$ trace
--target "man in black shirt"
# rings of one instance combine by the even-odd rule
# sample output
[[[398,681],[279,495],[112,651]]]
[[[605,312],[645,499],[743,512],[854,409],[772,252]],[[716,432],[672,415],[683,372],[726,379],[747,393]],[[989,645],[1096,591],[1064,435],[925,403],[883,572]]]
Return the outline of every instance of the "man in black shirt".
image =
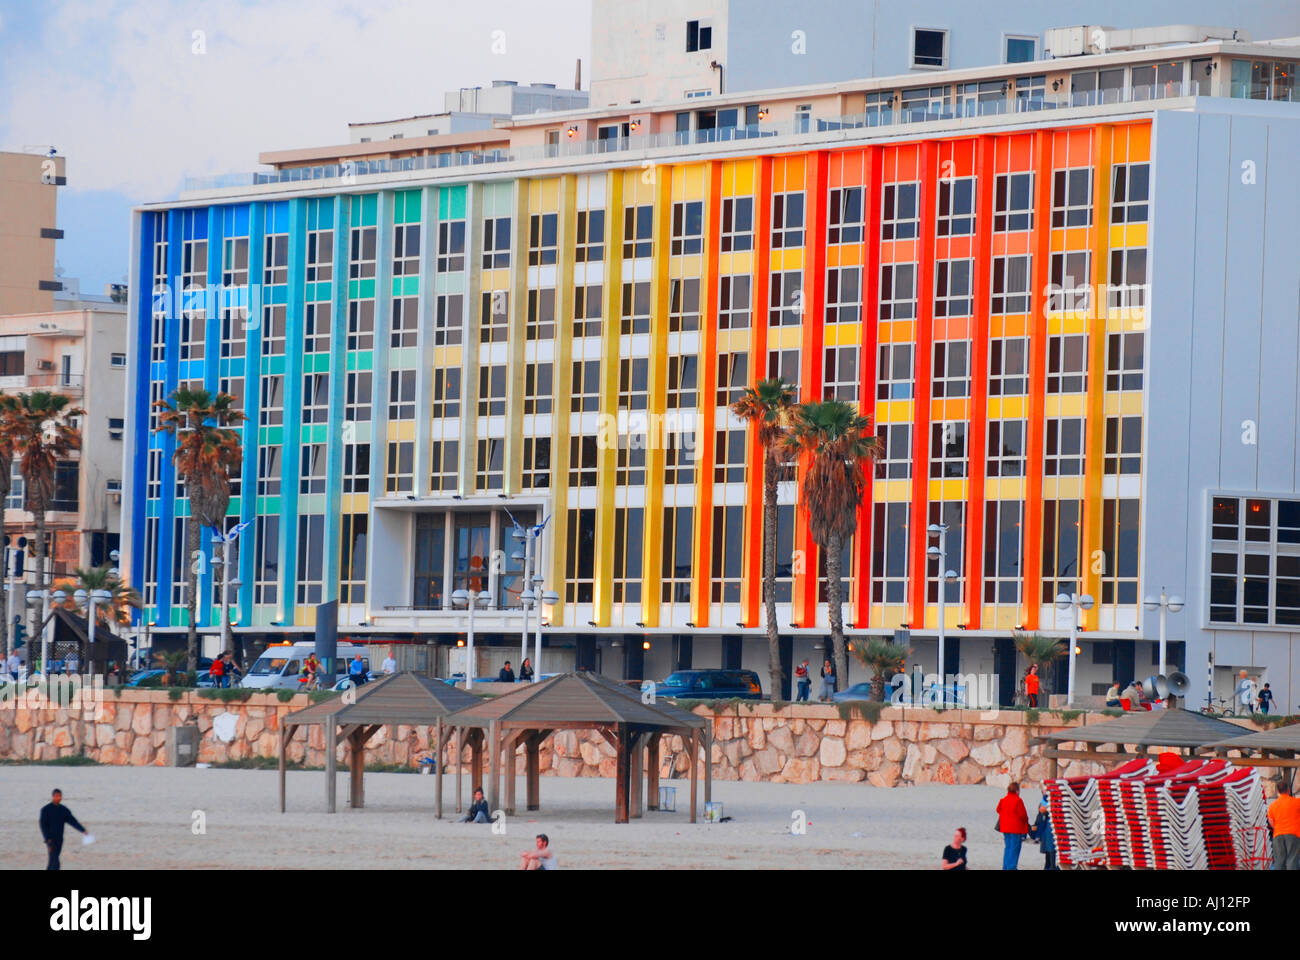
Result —
[[[62,791],[56,788],[52,793],[52,801],[41,809],[39,819],[40,827],[49,855],[47,870],[60,870],[59,856],[62,848],[65,824],[85,834],[86,830],[66,807],[62,806]]]
[[[504,666],[499,673],[498,682],[507,683],[514,683],[516,678],[510,661],[506,661]]]

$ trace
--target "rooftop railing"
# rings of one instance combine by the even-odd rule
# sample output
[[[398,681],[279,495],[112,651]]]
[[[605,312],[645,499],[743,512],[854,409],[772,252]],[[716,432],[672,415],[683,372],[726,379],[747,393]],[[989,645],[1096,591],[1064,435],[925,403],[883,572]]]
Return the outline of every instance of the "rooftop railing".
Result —
[[[661,149],[874,128],[902,127],[910,124],[1029,113],[1070,108],[1141,102],[1199,95],[1200,82],[1193,81],[1072,93],[1036,90],[991,96],[979,95],[953,102],[889,106],[863,113],[832,118],[801,116],[789,122],[751,124],[593,140],[568,140],[555,144],[356,161],[186,179],[184,192],[230,189],[254,186],[340,180],[350,184],[359,176],[465,167],[508,162],[534,162],[599,156],[604,154]]]

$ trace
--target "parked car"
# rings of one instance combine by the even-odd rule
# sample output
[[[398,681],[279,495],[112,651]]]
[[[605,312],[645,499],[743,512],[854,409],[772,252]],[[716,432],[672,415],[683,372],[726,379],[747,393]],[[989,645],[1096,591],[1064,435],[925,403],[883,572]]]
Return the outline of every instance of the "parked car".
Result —
[[[356,685],[351,676],[343,676],[335,683],[331,689],[336,692],[346,690]],[[367,673],[367,683],[374,682],[378,680],[383,679],[385,675],[371,671]]]
[[[832,695],[832,702],[861,701],[871,700],[871,681],[863,681],[852,685],[843,691],[839,691]],[[968,707],[965,685],[946,684],[944,700],[948,706]],[[893,700],[896,688],[887,681],[884,688],[885,701]]]
[[[692,699],[726,699],[730,698],[759,699],[763,696],[758,674],[750,670],[699,669],[701,670],[676,671],[663,680],[656,682],[656,696]]]
[[[268,646],[238,682],[240,687],[255,689],[300,689],[299,678],[303,662],[315,651],[314,641],[291,644],[277,644]],[[336,653],[336,673],[345,677],[354,654],[359,653],[369,670],[369,650],[364,646],[347,643],[338,643]]]

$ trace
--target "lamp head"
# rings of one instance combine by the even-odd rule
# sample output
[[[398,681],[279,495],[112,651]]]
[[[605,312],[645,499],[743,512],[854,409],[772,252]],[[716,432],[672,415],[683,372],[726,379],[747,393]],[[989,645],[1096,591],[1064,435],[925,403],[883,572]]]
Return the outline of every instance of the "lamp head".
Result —
[[[1063,593],[1057,595],[1055,602],[1057,609],[1063,612],[1069,609],[1072,601],[1070,595]]]
[[[1090,595],[1084,594],[1079,596],[1078,595],[1076,602],[1081,609],[1086,611],[1092,609],[1095,603],[1094,598]]]
[[[948,569],[945,574],[945,580],[948,582],[955,582],[958,578],[957,574],[954,570]]]
[[[62,590],[55,590],[51,595],[52,602],[59,603],[66,602],[68,596],[66,592]]]
[[[930,546],[927,550],[927,556],[932,559],[939,559],[940,555],[940,549],[936,546]]]
[[[542,603],[549,605],[554,605],[558,603],[560,598],[557,592],[553,591],[546,591],[542,593]]]
[[[468,606],[469,600],[469,592],[463,589],[457,589],[452,593],[451,598],[453,602],[456,606]]]
[[[927,528],[928,535],[932,538],[937,538],[943,530],[942,526],[938,524],[930,524]]]
[[[1143,603],[1145,609],[1153,611],[1160,607],[1160,600],[1149,595],[1144,598]]]
[[[74,592],[73,596],[76,602],[80,605],[84,605],[86,602],[89,595],[85,589],[79,589]]]
[[[1185,604],[1184,599],[1179,596],[1170,596],[1167,601],[1169,610],[1175,613],[1180,612],[1183,608]]]

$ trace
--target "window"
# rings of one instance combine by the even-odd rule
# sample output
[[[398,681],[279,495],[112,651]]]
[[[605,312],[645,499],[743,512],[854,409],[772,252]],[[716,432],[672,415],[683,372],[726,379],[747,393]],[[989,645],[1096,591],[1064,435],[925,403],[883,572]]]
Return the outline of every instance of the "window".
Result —
[[[858,395],[858,369],[859,349],[856,345],[824,347],[823,398],[839,400],[856,403]]]
[[[906,502],[874,503],[872,531],[873,542],[872,559],[871,598],[873,603],[902,604],[907,601],[908,571],[908,519],[910,504]]]
[[[1145,305],[1147,289],[1147,248],[1130,248],[1111,251],[1110,278],[1107,301],[1107,307],[1114,309],[1127,310],[1140,309]]]
[[[904,89],[900,92],[900,109],[904,120],[915,122],[939,119],[946,115],[952,115],[948,109],[948,101],[950,90],[949,86],[935,86]]]
[[[887,343],[879,345],[879,362],[877,372],[877,400],[904,400],[911,399],[913,394],[913,345],[909,343]]]
[[[798,325],[802,322],[803,309],[802,271],[774,271],[770,278],[769,326],[791,325]]]
[[[596,547],[596,509],[577,509],[569,511],[567,530],[565,586],[565,602],[589,604],[593,602]]]
[[[461,383],[461,371],[459,367],[449,367],[447,368],[435,368],[433,372],[432,399],[431,417],[435,419],[454,419],[460,416]]]
[[[698,357],[694,355],[670,355],[667,359],[667,386],[666,409],[670,410],[685,409],[696,409],[698,401]]]
[[[370,457],[370,444],[348,444],[344,446],[343,481],[343,493],[365,493],[369,491]]]
[[[952,317],[971,316],[973,311],[972,282],[972,274],[973,264],[971,260],[950,260],[936,262],[936,283],[934,311],[936,317]]]
[[[1092,224],[1092,168],[1076,168],[1055,171],[1053,175],[1052,217],[1051,224],[1053,228],[1088,226]]]
[[[713,603],[740,603],[743,578],[744,506],[714,506],[713,511],[713,538],[710,569],[711,590],[710,598]]]
[[[302,424],[325,423],[329,420],[329,372],[304,374],[303,380],[302,405],[303,403]]]
[[[619,408],[625,410],[646,410],[648,405],[648,396],[649,362],[648,358],[624,358],[619,361]]]
[[[750,327],[751,309],[751,279],[749,275],[719,277],[719,308],[718,325],[719,329],[741,329]]]
[[[1079,587],[1082,576],[1080,560],[1082,503],[1076,500],[1044,500],[1043,508],[1041,603],[1052,603],[1059,594],[1082,592]]]
[[[331,316],[331,303],[327,301],[306,303],[304,307],[304,352],[328,353],[330,348]]]
[[[599,460],[597,438],[593,436],[571,436],[570,441],[570,454],[569,487],[597,487],[597,468]]]
[[[862,241],[864,222],[863,188],[859,187],[833,188],[829,193],[827,213],[828,217],[828,243],[858,243]]]
[[[263,285],[283,284],[287,282],[288,276],[289,234],[269,234],[265,236]]]
[[[348,339],[347,344],[349,350],[369,350],[374,348],[374,315],[375,305],[373,300],[349,301]]]
[[[778,193],[773,196],[772,221],[772,249],[801,247],[803,243],[804,219],[804,195],[801,191],[791,193]]]
[[[368,422],[372,415],[372,389],[373,373],[368,370],[347,373],[344,413],[344,420],[354,422]]]
[[[262,446],[258,451],[257,495],[260,497],[277,496],[281,493],[281,471],[280,467],[282,448],[278,446]]]
[[[600,409],[600,361],[596,359],[573,362],[570,408],[571,412],[594,412]]]
[[[444,440],[431,441],[431,467],[430,488],[431,492],[455,492],[458,488],[458,466],[459,444],[457,440]],[[549,471],[549,458],[546,467]],[[526,444],[525,451],[529,451]]]
[[[1011,420],[990,420],[987,425],[987,450],[986,475],[990,477],[1019,477],[1025,475],[1025,422],[1018,419]]]
[[[525,437],[523,445],[522,485],[523,489],[546,489],[550,487],[551,459],[551,437]]]
[[[391,370],[389,376],[389,402],[387,411],[389,420],[413,420],[415,415],[416,370]]]
[[[692,590],[693,528],[693,510],[692,506],[674,507],[664,507],[664,520],[661,534],[662,540],[661,599],[662,603],[678,603],[689,604]]]
[[[394,229],[393,276],[418,275],[419,271],[420,243],[420,224],[396,224]]]
[[[438,226],[438,242],[436,268],[438,273],[460,272],[465,269],[466,222],[462,220],[441,221]]]
[[[916,264],[886,264],[881,267],[881,280],[879,296],[879,319],[884,320],[913,319],[916,315]]]
[[[414,445],[410,442],[390,442],[387,447],[386,493],[410,493],[413,488]]]
[[[882,227],[881,240],[912,239],[918,235],[919,221],[919,211],[918,198],[919,184],[915,183],[885,184],[883,190],[881,219]]]
[[[326,444],[322,443],[302,444],[301,450],[299,494],[323,494],[326,490],[326,477],[327,463]]]
[[[1103,501],[1102,520],[1102,548],[1104,556],[1104,566],[1101,577],[1101,604],[1135,605],[1138,601],[1139,518],[1139,499],[1108,499]]]
[[[287,310],[286,306],[281,304],[266,304],[263,309],[262,347],[264,356],[271,356],[284,355],[286,340]]]
[[[108,420],[108,427],[110,439],[115,440],[122,440],[124,431],[124,418],[114,418],[110,417]]]
[[[1004,41],[1004,63],[1009,64],[1031,62],[1037,59],[1037,37],[1013,36],[1005,36]]]
[[[1143,386],[1144,344],[1144,333],[1140,331],[1108,334],[1107,342],[1106,390],[1141,390]]]
[[[768,354],[767,377],[772,378],[780,377],[797,388],[800,377],[801,352],[797,349],[770,350]]]
[[[877,435],[881,442],[882,452],[876,463],[876,476],[883,479],[911,479],[911,425],[906,423],[878,424]]]
[[[552,412],[553,394],[552,362],[530,363],[526,365],[523,399],[523,411],[524,415],[537,414],[548,414]]]
[[[622,286],[622,306],[620,330],[622,334],[646,334],[650,332],[651,294],[649,281],[630,283],[625,282]]]
[[[692,255],[701,253],[703,245],[703,203],[699,201],[673,203],[671,251],[671,255]]]
[[[508,268],[510,264],[511,217],[498,217],[484,219],[482,269]]]
[[[483,291],[481,295],[480,332],[480,343],[505,342],[508,337],[509,313],[508,307],[509,293],[503,290]]]
[[[725,253],[751,250],[753,237],[753,197],[727,197],[722,200],[721,211],[720,251]]]
[[[1044,109],[1044,105],[1046,97],[1046,74],[1015,78],[1015,94],[1017,111],[1031,111]]]
[[[255,577],[253,603],[260,605],[268,605],[277,603],[279,568],[278,561],[279,515],[257,516],[255,523],[255,545],[254,572]]]
[[[1300,620],[1300,501],[1217,496],[1212,499],[1212,549],[1210,571],[1210,621],[1220,623],[1241,623],[1295,627]]]
[[[645,475],[647,440],[644,416],[630,420],[627,432],[619,433],[616,451],[615,483],[620,487],[631,486],[643,486],[645,482]]]
[[[991,314],[1005,314],[1028,313],[1030,308],[1030,258],[1026,256],[999,256],[993,258],[992,292],[990,304]]]
[[[1087,389],[1087,335],[1053,335],[1048,338],[1048,360],[1047,393],[1084,393]]]
[[[1082,418],[1048,418],[1045,423],[1044,476],[1082,476],[1084,468],[1084,422]]]
[[[826,297],[826,323],[856,323],[860,320],[861,310],[861,267],[856,267],[829,268],[827,274]]]
[[[1232,98],[1241,98],[1261,100],[1269,100],[1270,86],[1270,62],[1266,61],[1232,60],[1231,65],[1231,81],[1230,94]]]
[[[464,299],[462,294],[444,294],[437,297],[435,303],[435,319],[433,333],[433,345],[438,346],[457,345],[462,343],[464,316]]]
[[[716,406],[726,406],[741,396],[747,384],[747,353],[719,353],[717,359]]]
[[[1015,232],[1029,230],[1033,228],[1033,173],[1010,173],[997,175],[995,182],[994,230],[998,232]]]
[[[1021,580],[1021,540],[1023,503],[1019,501],[990,501],[985,504],[984,557],[984,602],[991,604],[1019,604]]]
[[[578,211],[576,219],[576,238],[575,261],[579,263],[590,262],[599,262],[603,260],[605,211],[600,209],[585,211]]]
[[[533,214],[530,218],[529,265],[552,265],[557,262],[558,242],[558,214],[554,213]]]
[[[669,314],[669,332],[695,331],[699,329],[700,298],[700,278],[675,278],[670,281]]]
[[[965,477],[967,473],[967,424],[963,421],[946,421],[931,424],[931,449],[930,472],[931,478]]]
[[[416,346],[418,334],[418,297],[394,297],[391,302],[391,321],[390,346],[395,348]]]
[[[555,288],[548,288],[537,290],[527,290],[528,311],[526,329],[527,340],[550,340],[554,338],[555,330]]]
[[[957,580],[945,584],[945,598],[947,602],[961,602],[965,569],[964,559],[965,551],[965,502],[930,502],[928,513],[928,524],[947,524],[946,547],[946,567],[957,574]],[[939,596],[939,563],[937,558],[928,558],[926,562],[926,597],[928,603],[937,603]]]
[[[506,412],[507,382],[507,366],[503,364],[491,366],[479,366],[479,384],[477,406],[478,417],[503,416]]]
[[[1112,224],[1143,223],[1148,221],[1149,205],[1149,187],[1150,163],[1118,164],[1113,168],[1113,182],[1111,216]]]
[[[1027,375],[1028,339],[1022,338],[994,338],[989,341],[989,388],[988,392],[990,397],[1023,395],[1027,393]]]
[[[365,601],[366,549],[368,526],[368,515],[364,514],[346,514],[342,516],[341,552],[339,573],[340,583],[339,602],[346,604],[359,604]]]
[[[975,222],[975,178],[969,177],[957,179],[945,179],[939,181],[938,198],[938,216],[936,231],[938,236],[964,236],[973,234]]]
[[[1091,304],[1090,253],[1085,251],[1051,253],[1047,308],[1049,312],[1070,312],[1087,311]]]
[[[1105,431],[1105,475],[1132,475],[1141,473],[1141,446],[1142,418],[1138,416],[1126,416],[1122,417],[1107,417]]]
[[[599,337],[601,333],[601,322],[603,287],[598,285],[576,286],[574,292],[574,311],[573,334],[574,338],[591,337]]]
[[[947,64],[948,50],[947,52],[948,30],[913,28],[911,67],[916,68],[944,68]]]
[[[652,255],[652,241],[653,207],[651,203],[627,208],[624,214],[624,230],[623,259],[647,258]]]
[[[933,344],[932,396],[936,398],[946,398],[951,399],[968,397],[970,393],[969,367],[970,363],[970,345],[968,341],[938,341]]]
[[[686,52],[696,52],[711,49],[711,41],[712,27],[705,22],[703,23],[699,20],[689,20],[686,26]]]
[[[282,375],[275,375],[261,377],[260,407],[259,426],[278,426],[283,424],[283,395],[284,379]]]
[[[351,279],[363,279],[376,277],[376,246],[377,236],[375,227],[353,227],[350,232],[350,265],[349,274]]]

